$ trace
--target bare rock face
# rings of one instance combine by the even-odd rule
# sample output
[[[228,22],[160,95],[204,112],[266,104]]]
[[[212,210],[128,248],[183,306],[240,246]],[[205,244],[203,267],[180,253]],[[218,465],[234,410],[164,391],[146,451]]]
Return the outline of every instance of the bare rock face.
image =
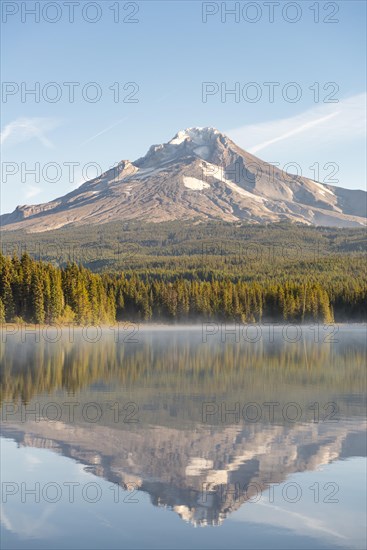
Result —
[[[240,148],[226,136],[214,128],[190,128],[179,132],[168,143],[152,146],[145,156],[133,162],[125,160],[95,179],[86,182],[71,193],[47,203],[30,206],[18,206],[12,213],[1,216],[0,220],[3,230],[23,229],[29,232],[41,232],[72,225],[101,224],[113,221],[137,219],[148,222],[195,219],[201,220],[216,219],[256,223],[290,221],[314,225],[345,227],[367,225],[367,192],[358,190],[349,190],[319,183],[303,177],[288,174],[248,153]]]

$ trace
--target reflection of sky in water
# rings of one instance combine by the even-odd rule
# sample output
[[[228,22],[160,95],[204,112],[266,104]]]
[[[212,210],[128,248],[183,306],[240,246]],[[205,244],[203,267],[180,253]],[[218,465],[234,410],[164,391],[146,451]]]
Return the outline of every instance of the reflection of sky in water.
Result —
[[[119,498],[111,488],[111,483],[84,471],[81,465],[43,449],[17,448],[14,442],[2,439],[2,452],[6,457],[2,470],[2,481],[19,479],[19,471],[28,488],[34,487],[35,479],[43,486],[51,481],[59,484],[63,494],[57,503],[34,503],[34,497],[29,496],[25,504],[21,503],[20,494],[8,497],[8,502],[2,505],[2,548],[11,548],[74,548],[121,548],[126,547],[147,548],[151,547],[176,548],[192,547],[215,548],[264,548],[268,541],[274,548],[364,548],[365,501],[363,491],[365,476],[365,460],[357,458],[330,464],[318,471],[295,474],[287,479],[287,483],[296,483],[303,496],[295,503],[287,503],[281,495],[284,483],[274,488],[273,503],[269,502],[270,493],[266,491],[259,502],[249,502],[236,511],[219,528],[195,529],[189,524],[181,521],[175,514],[168,514],[160,508],[152,507],[146,494],[137,492],[138,503],[123,502],[126,493],[121,491]],[[321,497],[323,484],[338,481],[338,503],[314,503],[314,492],[308,488],[319,482]],[[96,503],[86,503],[81,498],[81,488],[90,482],[98,482],[101,492],[101,500]],[[75,489],[75,502],[69,503],[69,492],[64,482],[79,482],[80,486]],[[50,499],[55,494],[50,492]]]
[[[209,344],[203,344],[200,333],[142,334],[138,344],[126,348],[115,344],[111,338],[94,346],[78,340],[73,344],[66,342],[51,346],[27,344],[16,354],[16,343],[5,346],[1,388],[5,397],[28,394],[31,408],[36,403],[93,402],[97,403],[134,401],[139,404],[139,424],[114,423],[106,409],[100,423],[88,423],[77,413],[71,424],[63,417],[56,422],[34,421],[31,415],[25,423],[14,414],[2,426],[2,481],[25,482],[27,487],[54,482],[61,486],[61,498],[57,503],[35,502],[31,494],[23,504],[19,492],[2,503],[2,548],[365,548],[365,504],[363,490],[366,482],[363,390],[365,381],[364,358],[366,343],[364,331],[340,331],[338,344],[316,344],[308,339],[292,345],[279,339],[273,344],[261,342],[254,346],[220,342],[219,337]],[[220,414],[205,423],[202,418],[202,402],[227,403],[229,410],[234,402],[298,402],[304,411],[317,400],[321,408],[331,401],[338,406],[337,422],[312,422],[312,414],[295,422],[285,421],[280,414],[271,423],[264,416],[259,422],[221,421]],[[102,494],[99,502],[91,503],[81,499],[81,488],[90,482],[98,483]],[[129,481],[139,487],[137,503],[125,502],[127,493],[118,487]],[[246,490],[252,483],[260,485],[263,491],[257,502],[249,502]],[[288,486],[292,498],[293,483],[302,494],[297,502],[288,502],[281,494]],[[69,503],[67,482],[76,482],[74,503]],[[337,487],[337,503],[322,502],[331,493],[330,486]],[[194,529],[193,525],[219,524],[217,528]],[[212,488],[202,500],[203,482]],[[241,490],[235,496],[231,493],[239,483]],[[317,488],[320,502],[314,502]]]

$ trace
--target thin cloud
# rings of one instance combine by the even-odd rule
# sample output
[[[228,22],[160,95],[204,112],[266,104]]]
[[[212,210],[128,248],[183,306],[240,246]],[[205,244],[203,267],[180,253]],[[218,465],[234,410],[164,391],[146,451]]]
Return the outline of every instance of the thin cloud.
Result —
[[[280,521],[286,510],[286,518],[285,523],[289,529],[290,525],[289,518],[291,515],[294,519],[294,530],[299,530],[299,526],[300,524],[307,529],[313,530],[320,531],[326,534],[331,535],[337,538],[345,539],[348,537],[343,534],[329,527],[323,520],[318,517],[315,517],[302,513],[283,508],[279,506],[269,503],[262,499],[259,503],[261,505],[267,507],[273,511],[281,512]],[[273,522],[277,525],[278,523],[277,521]],[[297,525],[297,520],[300,520],[298,524]]]
[[[99,132],[81,143],[80,145],[82,146],[90,142],[109,131],[111,129],[117,126],[132,117],[129,115],[125,117],[110,125],[103,129]],[[160,103],[168,98],[171,94],[166,94],[157,99],[156,104]],[[138,112],[136,112],[134,116],[137,116]]]
[[[333,118],[339,114],[339,110],[338,112],[332,113],[323,117],[312,120],[292,129],[281,135],[250,148],[249,152],[253,154],[265,148],[274,143],[287,139],[293,136],[304,132],[316,126]]]
[[[5,126],[1,133],[0,143],[3,145],[7,142],[11,144],[16,144],[34,139],[36,139],[43,145],[48,148],[54,148],[53,144],[46,134],[60,125],[60,121],[52,118],[43,117],[35,118],[22,117],[11,122]]]
[[[101,131],[94,135],[89,138],[80,144],[83,145],[84,145],[92,141],[98,137],[109,131],[111,129],[125,121],[130,117],[127,116],[113,124],[101,130]]]
[[[227,133],[232,139],[251,153],[256,153],[271,146],[276,143],[287,140],[293,136],[297,136],[296,140],[298,144],[305,140],[309,140],[311,130],[317,127],[317,139],[313,141],[317,144],[322,141],[344,141],[365,136],[366,132],[366,94],[358,94],[334,104],[323,103],[298,115],[283,119],[273,120],[255,125],[248,125],[227,131]]]
[[[27,184],[27,190],[25,194],[25,196],[27,199],[32,198],[36,196],[41,193],[41,188]]]

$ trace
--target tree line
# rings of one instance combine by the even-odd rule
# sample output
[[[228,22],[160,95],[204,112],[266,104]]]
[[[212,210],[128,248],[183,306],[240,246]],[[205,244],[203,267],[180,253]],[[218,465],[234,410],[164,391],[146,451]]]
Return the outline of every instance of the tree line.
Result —
[[[273,278],[263,279],[259,282],[211,276],[209,280],[199,280],[195,278],[185,278],[178,273],[177,278],[163,274],[126,272],[97,274],[75,263],[68,263],[63,269],[41,261],[34,260],[25,252],[21,257],[0,255],[0,322],[68,323],[85,324],[109,323],[122,320],[147,321],[172,321],[189,322],[213,319],[245,322],[277,321],[302,322],[321,321],[325,323],[349,320],[360,321],[366,318],[365,307],[367,292],[367,284],[363,278],[351,276],[347,279],[330,281],[304,277],[288,277],[286,272],[278,281]]]

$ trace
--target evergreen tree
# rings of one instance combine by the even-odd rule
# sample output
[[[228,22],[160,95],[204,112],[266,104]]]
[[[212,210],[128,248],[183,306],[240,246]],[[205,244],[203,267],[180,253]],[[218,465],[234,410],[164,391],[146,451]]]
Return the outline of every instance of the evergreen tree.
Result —
[[[30,292],[31,296],[32,316],[35,323],[40,324],[45,322],[44,296],[44,290],[42,282],[39,274],[36,270],[32,272],[31,281],[31,288]]]
[[[244,280],[236,277],[224,277],[208,269],[203,269],[200,273],[188,269],[184,276],[175,272],[149,272],[139,273],[131,271],[125,273],[95,274],[76,264],[67,264],[62,270],[50,264],[34,261],[25,253],[20,260],[15,256],[9,258],[0,254],[0,281],[1,317],[7,322],[17,319],[39,323],[66,322],[74,321],[80,324],[113,322],[117,320],[166,320],[211,319],[250,322],[273,321],[302,322],[321,321],[327,324],[338,320],[366,320],[367,279],[365,275],[345,275],[336,277],[330,274],[331,267],[326,263],[321,275],[310,270],[306,277],[279,272],[277,281],[270,277],[264,277],[261,282]]]
[[[5,308],[2,300],[0,297],[0,323],[5,323]]]
[[[15,314],[15,308],[13,296],[12,285],[12,281],[14,278],[9,260],[5,259],[5,261],[2,268],[0,284],[0,296],[1,296],[5,311],[5,320],[8,322],[12,320]]]

